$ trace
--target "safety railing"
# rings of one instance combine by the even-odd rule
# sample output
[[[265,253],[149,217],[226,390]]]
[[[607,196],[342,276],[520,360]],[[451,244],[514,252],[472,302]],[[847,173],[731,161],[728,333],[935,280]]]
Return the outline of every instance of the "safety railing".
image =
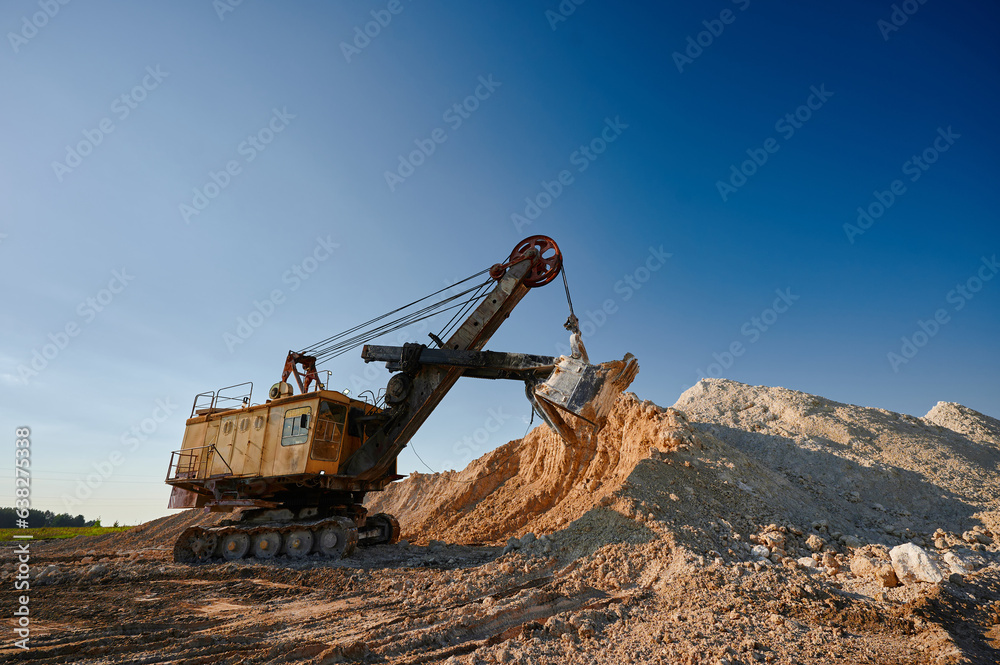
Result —
[[[221,411],[235,409],[241,406],[249,406],[251,402],[253,386],[253,382],[246,382],[222,388],[217,391],[209,391],[201,393],[195,396],[190,416],[210,414]],[[240,391],[233,394],[226,394],[226,391],[244,388],[245,392]]]
[[[212,453],[217,452],[215,444],[194,448],[178,450],[172,452],[166,480],[203,479],[207,477],[212,458]],[[232,476],[232,469],[222,456],[218,457],[226,466]]]
[[[253,382],[245,382],[222,388],[218,390],[215,399],[214,407],[231,408],[237,408],[231,405],[234,401],[241,405],[249,405],[252,396]],[[245,386],[249,386],[245,393],[241,392],[231,395],[225,395],[224,392],[229,390],[242,388]]]
[[[200,411],[209,411],[214,407],[215,399],[215,391],[207,391],[199,394],[195,396],[190,416],[188,417],[194,417],[194,415]]]

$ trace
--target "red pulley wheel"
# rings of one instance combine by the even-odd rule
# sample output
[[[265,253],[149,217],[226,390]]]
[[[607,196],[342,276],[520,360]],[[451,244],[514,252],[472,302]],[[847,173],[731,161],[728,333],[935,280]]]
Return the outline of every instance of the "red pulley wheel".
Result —
[[[525,277],[524,284],[532,288],[542,286],[549,283],[557,277],[562,267],[562,255],[556,242],[547,236],[537,235],[526,238],[519,242],[510,255],[512,259],[523,255],[531,249],[535,249],[538,255],[531,270]]]

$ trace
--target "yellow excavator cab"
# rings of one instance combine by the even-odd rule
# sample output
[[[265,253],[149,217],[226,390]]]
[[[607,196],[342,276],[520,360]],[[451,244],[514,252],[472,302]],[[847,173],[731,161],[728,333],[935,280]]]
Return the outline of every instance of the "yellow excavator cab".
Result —
[[[203,507],[215,497],[205,491],[211,480],[218,486],[243,480],[252,479],[258,483],[278,485],[290,478],[306,475],[325,475],[334,480],[339,474],[342,463],[362,446],[365,429],[363,419],[375,419],[382,409],[363,401],[355,400],[337,391],[319,390],[314,392],[268,400],[263,404],[226,409],[215,407],[204,409],[192,408],[192,415],[187,421],[181,449],[173,452],[166,480],[173,488],[169,508]],[[263,495],[257,503],[239,497],[214,499],[212,508],[221,510],[242,507],[270,507],[269,497]],[[398,477],[393,466],[381,486]]]

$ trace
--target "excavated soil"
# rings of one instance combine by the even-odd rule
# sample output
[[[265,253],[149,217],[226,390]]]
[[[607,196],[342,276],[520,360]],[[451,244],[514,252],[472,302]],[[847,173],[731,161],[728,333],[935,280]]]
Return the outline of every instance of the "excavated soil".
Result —
[[[27,659],[40,663],[259,663],[270,662],[469,663],[996,663],[1000,646],[1000,447],[1000,422],[958,404],[939,403],[923,418],[844,404],[789,390],[704,379],[666,409],[624,394],[598,438],[570,447],[543,425],[475,461],[459,473],[415,474],[370,499],[368,509],[398,516],[405,541],[360,550],[351,558],[180,566],[169,560],[173,539],[188,525],[221,519],[191,511],[162,518],[123,533],[32,546],[31,649],[25,653],[5,641],[0,660]],[[921,553],[923,583],[892,561],[906,548]],[[4,549],[2,582],[10,589],[15,572],[13,552]],[[3,595],[3,616],[11,617],[15,592]]]

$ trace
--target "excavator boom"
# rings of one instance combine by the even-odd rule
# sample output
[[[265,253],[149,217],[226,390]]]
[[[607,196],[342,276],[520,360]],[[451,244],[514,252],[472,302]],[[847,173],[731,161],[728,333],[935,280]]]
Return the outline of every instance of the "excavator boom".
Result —
[[[460,368],[462,376],[474,378],[523,380],[526,385],[526,394],[536,410],[555,431],[568,443],[576,445],[596,434],[603,425],[618,395],[628,387],[638,372],[638,362],[629,354],[622,360],[593,365],[573,356],[556,357],[487,351],[464,351],[448,349],[432,349],[423,345],[410,344],[402,346],[365,345],[361,357],[367,362],[382,361],[390,371],[400,371],[408,362],[411,368],[426,367]]]
[[[381,476],[463,373],[462,368],[439,365],[421,365],[418,353],[416,358],[408,356],[400,358],[400,373],[393,376],[387,389],[386,399],[392,413],[391,419],[365,442],[363,446],[347,460],[342,469],[342,473],[365,479]],[[474,351],[482,349],[517,304],[530,290],[524,281],[533,271],[539,253],[533,248],[500,277],[497,284],[473,312],[444,343],[444,349]]]

